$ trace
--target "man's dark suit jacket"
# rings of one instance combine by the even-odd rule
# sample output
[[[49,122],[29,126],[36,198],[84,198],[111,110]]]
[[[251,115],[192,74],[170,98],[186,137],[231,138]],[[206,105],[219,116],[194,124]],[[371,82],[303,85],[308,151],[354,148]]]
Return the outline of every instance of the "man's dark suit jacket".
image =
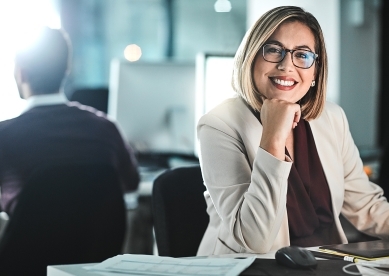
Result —
[[[96,163],[113,165],[119,173],[125,191],[131,191],[137,189],[139,182],[139,176],[136,161],[130,148],[124,141],[115,124],[106,118],[105,114],[92,108],[81,105],[76,102],[64,104],[34,107],[17,117],[0,123],[0,167],[1,209],[11,215],[17,201],[17,197],[26,181],[34,170],[52,164],[72,164],[78,162],[84,164]]]

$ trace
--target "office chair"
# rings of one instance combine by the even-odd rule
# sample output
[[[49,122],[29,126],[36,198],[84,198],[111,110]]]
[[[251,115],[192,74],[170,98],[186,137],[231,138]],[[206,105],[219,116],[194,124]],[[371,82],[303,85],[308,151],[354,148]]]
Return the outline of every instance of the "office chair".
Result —
[[[100,88],[90,88],[78,89],[74,91],[71,95],[69,100],[72,101],[76,101],[84,105],[90,106],[95,108],[100,111],[107,113],[108,105],[108,95],[109,91],[108,88],[102,87]]]
[[[0,275],[46,275],[47,265],[87,263],[100,262],[121,253],[126,227],[125,208],[122,191],[114,168],[104,165],[81,165],[71,165],[55,166],[43,168],[34,173],[21,192],[16,207],[11,215],[3,236],[0,242]]]
[[[182,167],[167,170],[156,178],[153,185],[152,196],[152,207],[154,228],[157,247],[159,256],[181,257],[195,256],[202,238],[209,222],[209,217],[206,211],[206,204],[203,193],[206,189],[203,182],[200,166],[195,164],[194,166]]]

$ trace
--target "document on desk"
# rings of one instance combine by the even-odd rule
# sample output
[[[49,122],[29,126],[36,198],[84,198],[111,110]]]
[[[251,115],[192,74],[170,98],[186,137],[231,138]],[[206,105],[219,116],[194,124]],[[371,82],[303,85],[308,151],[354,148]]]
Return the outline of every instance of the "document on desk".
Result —
[[[141,275],[162,275],[173,276],[182,275],[186,276],[195,275],[214,275],[212,276],[224,275],[231,276],[238,275],[247,268],[254,262],[255,257],[250,257],[242,259],[228,258],[181,258],[163,257],[151,255],[143,255],[125,254],[110,258],[94,266],[88,267],[88,270],[94,271]]]

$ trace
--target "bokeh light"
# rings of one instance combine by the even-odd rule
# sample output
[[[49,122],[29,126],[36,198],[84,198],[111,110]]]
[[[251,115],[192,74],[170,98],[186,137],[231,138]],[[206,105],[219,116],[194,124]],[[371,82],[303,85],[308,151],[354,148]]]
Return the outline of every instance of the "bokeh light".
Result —
[[[139,60],[142,54],[141,48],[137,45],[135,44],[131,44],[127,46],[124,51],[124,56],[128,61],[133,62]]]

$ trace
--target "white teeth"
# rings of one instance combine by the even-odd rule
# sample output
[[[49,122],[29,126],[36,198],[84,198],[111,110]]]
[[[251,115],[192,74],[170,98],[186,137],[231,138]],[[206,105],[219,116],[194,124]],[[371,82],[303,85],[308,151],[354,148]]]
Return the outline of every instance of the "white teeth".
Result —
[[[284,86],[290,86],[294,85],[294,81],[287,81],[274,78],[273,81],[278,84]]]

